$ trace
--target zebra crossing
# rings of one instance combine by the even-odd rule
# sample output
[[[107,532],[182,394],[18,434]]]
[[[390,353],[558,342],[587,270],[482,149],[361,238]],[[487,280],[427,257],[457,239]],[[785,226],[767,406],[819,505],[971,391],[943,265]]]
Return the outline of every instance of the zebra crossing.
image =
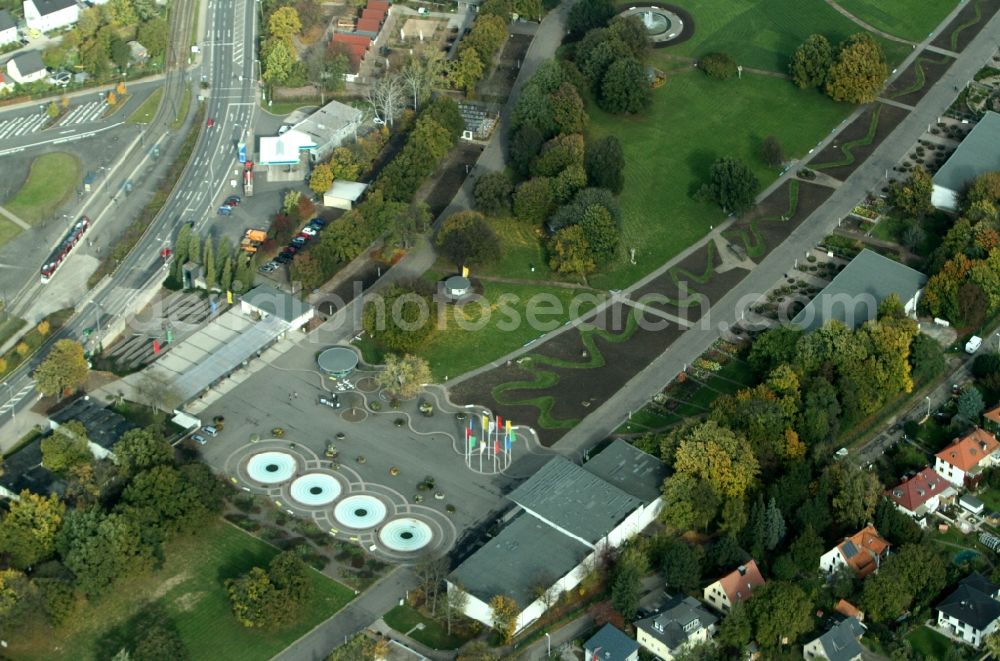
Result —
[[[38,131],[45,127],[50,120],[48,114],[44,111],[37,114],[18,117],[0,121],[0,140],[17,137]],[[100,120],[107,108],[106,102],[102,100],[89,102],[72,107],[67,114],[57,122],[58,127],[89,122]]]
[[[245,15],[245,2],[238,0],[235,4],[233,14],[236,18],[234,28],[235,31],[233,39],[233,61],[237,68],[241,68],[244,62],[245,32],[246,21],[242,19]]]

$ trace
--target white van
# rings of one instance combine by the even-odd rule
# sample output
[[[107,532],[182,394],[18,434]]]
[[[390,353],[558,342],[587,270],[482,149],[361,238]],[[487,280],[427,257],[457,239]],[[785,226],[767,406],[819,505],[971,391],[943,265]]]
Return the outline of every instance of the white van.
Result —
[[[983,341],[981,337],[973,335],[965,345],[965,351],[969,354],[974,354],[978,351],[981,346]]]

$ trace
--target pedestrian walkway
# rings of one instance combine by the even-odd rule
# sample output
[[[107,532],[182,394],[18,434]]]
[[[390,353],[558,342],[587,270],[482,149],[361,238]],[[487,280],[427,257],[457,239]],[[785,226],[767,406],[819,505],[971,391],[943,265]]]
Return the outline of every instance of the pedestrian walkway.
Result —
[[[32,228],[28,223],[17,216],[8,210],[4,207],[0,206],[0,214],[8,219],[12,222],[17,225],[22,229],[27,230]]]
[[[880,97],[876,100],[882,103],[900,108],[911,112],[914,108],[914,106],[909,105],[896,101],[882,97]]]
[[[901,43],[913,45],[913,42],[896,36],[878,29],[857,17],[848,11],[833,0],[826,0],[827,4],[845,17],[864,29],[888,40]]]
[[[0,140],[18,137],[39,131],[46,128],[51,119],[44,109],[36,114],[22,116],[0,121]],[[56,126],[66,126],[102,120],[108,106],[104,100],[84,103],[71,108],[66,115],[56,122]]]

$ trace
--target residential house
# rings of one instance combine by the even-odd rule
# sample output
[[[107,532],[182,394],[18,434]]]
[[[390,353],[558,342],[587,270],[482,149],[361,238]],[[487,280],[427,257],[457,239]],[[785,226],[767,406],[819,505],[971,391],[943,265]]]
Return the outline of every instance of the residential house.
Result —
[[[831,627],[827,632],[805,645],[803,649],[803,659],[825,659],[829,661],[859,661],[865,651],[859,641],[867,629],[857,618],[849,617]]]
[[[80,7],[75,0],[23,0],[23,11],[27,27],[44,33],[75,24],[79,19]]]
[[[584,643],[584,661],[638,661],[639,643],[608,622],[597,633]]]
[[[983,427],[988,431],[994,434],[1000,433],[1000,404],[983,413]]]
[[[580,467],[562,457],[555,457],[507,496],[516,505],[504,518],[509,522],[501,531],[460,563],[447,579],[449,590],[461,589],[469,595],[464,614],[489,626],[492,622],[489,600],[500,593],[512,596],[520,610],[515,629],[519,631],[538,619],[562,592],[576,588],[606,550],[617,547],[653,522],[663,505],[660,488],[667,471],[661,461],[618,439]]]
[[[949,445],[936,454],[935,471],[955,486],[976,489],[982,477],[982,471],[987,467],[996,465],[1000,459],[1000,442],[990,433],[980,428],[976,428],[967,435],[955,440]]]
[[[43,62],[40,51],[34,50],[29,50],[16,55],[7,62],[6,66],[6,70],[9,77],[14,83],[22,84],[26,84],[42,80],[49,74]]]
[[[853,617],[862,622],[864,621],[864,613],[854,605],[844,599],[840,599],[834,607],[834,610],[842,615],[846,618],[849,617]]]
[[[882,559],[888,555],[890,544],[880,537],[874,526],[868,525],[853,536],[846,538],[839,544],[822,556],[820,560],[820,569],[829,575],[844,567],[849,568],[858,579],[863,578],[877,570],[880,565]]]
[[[670,599],[659,613],[636,622],[637,642],[650,653],[666,661],[673,661],[674,657],[686,648],[706,641],[712,638],[716,630],[717,617],[702,606],[700,602],[689,596],[675,596]]]
[[[0,47],[2,47],[18,41],[17,23],[8,10],[0,10]]]
[[[1000,588],[977,572],[961,580],[955,590],[936,606],[938,613],[938,626],[958,638],[976,648],[980,647],[985,637],[997,630],[1000,613]]]
[[[975,515],[981,515],[984,511],[985,507],[985,503],[981,500],[970,494],[963,494],[958,500],[960,507]]]
[[[66,485],[42,465],[41,438],[35,439],[7,456],[3,458],[3,470],[0,476],[0,497],[15,500],[19,500],[21,492],[26,490],[37,495],[46,496],[54,493],[61,496],[64,492]]]
[[[71,402],[49,416],[49,425],[53,431],[57,430],[64,424],[71,421],[79,421],[85,429],[91,454],[98,460],[108,458],[115,460],[113,447],[126,432],[138,426],[115,412],[96,403],[88,396],[83,396]]]
[[[933,176],[932,205],[939,209],[954,212],[958,209],[960,195],[967,185],[980,175],[992,171],[1000,170],[1000,152],[995,148],[1000,141],[1000,114],[988,110],[985,115],[967,135],[943,165]]]
[[[749,563],[740,566],[732,572],[709,585],[704,590],[702,599],[718,611],[727,612],[736,604],[748,599],[754,590],[765,583],[755,560],[751,559]]]
[[[898,510],[916,519],[922,520],[927,514],[935,512],[939,507],[942,500],[947,501],[955,496],[956,492],[949,483],[931,468],[927,467],[898,485],[886,491],[886,495],[892,500]]]

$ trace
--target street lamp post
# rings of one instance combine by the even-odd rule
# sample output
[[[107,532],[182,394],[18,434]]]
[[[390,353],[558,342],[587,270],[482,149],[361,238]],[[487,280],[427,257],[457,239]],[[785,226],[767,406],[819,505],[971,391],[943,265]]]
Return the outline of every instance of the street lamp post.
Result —
[[[547,657],[551,657],[551,639],[550,634],[546,631],[545,635],[547,642]]]
[[[6,386],[9,392],[9,401],[11,406],[12,420],[16,420],[16,406],[13,400],[13,390],[9,383],[3,382],[2,386]]]
[[[926,417],[929,418],[930,416],[931,399],[930,396],[926,396],[925,398],[927,405],[927,412]]]

